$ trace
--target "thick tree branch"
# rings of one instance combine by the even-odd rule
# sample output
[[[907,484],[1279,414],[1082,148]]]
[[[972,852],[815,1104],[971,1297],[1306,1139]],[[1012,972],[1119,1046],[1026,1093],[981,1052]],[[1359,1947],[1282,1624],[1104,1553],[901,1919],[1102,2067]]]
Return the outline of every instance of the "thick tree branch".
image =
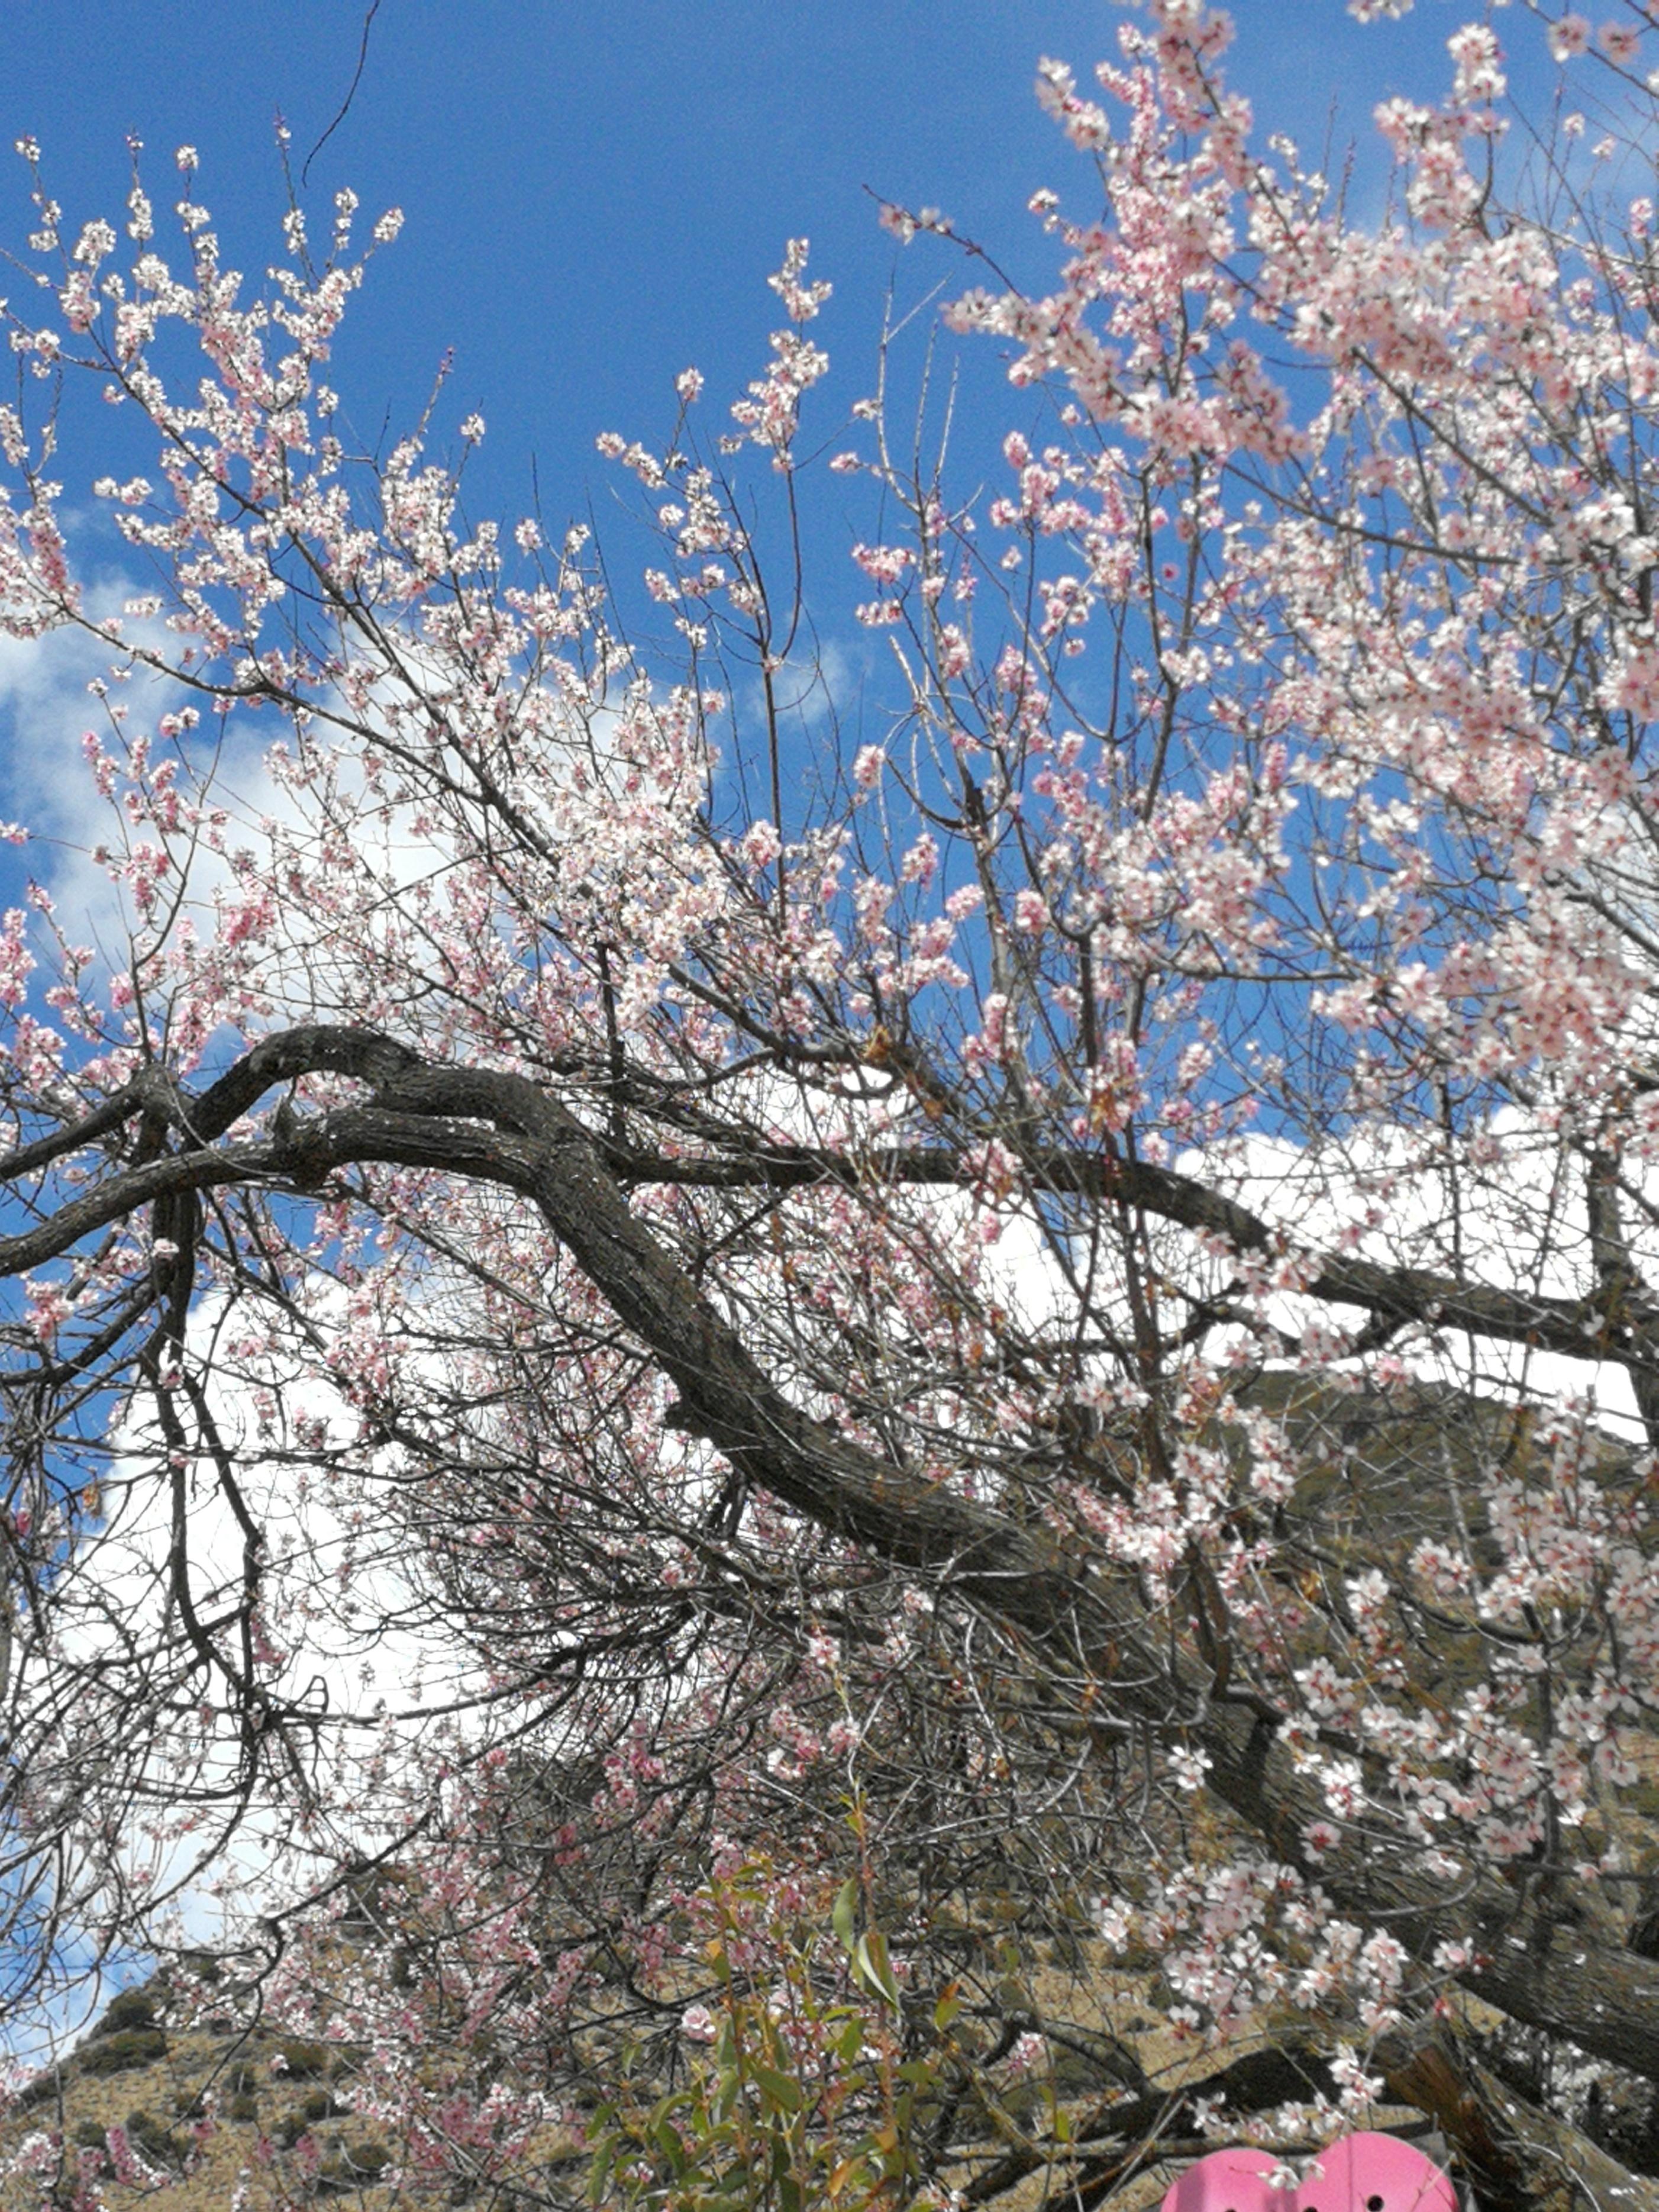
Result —
[[[1200,1180],[1147,1164],[1083,1151],[1037,1148],[1022,1162],[1033,1190],[1121,1203],[1189,1230],[1238,1256],[1289,1267],[1302,1295],[1356,1307],[1387,1321],[1419,1322],[1582,1358],[1590,1350],[1644,1376],[1659,1377],[1659,1322],[1603,1285],[1598,1295],[1578,1300],[1509,1291],[1425,1271],[1299,1249],[1287,1234]],[[821,1183],[972,1188],[979,1171],[960,1151],[943,1146],[878,1146],[865,1150],[765,1145],[723,1155],[676,1157],[586,1133],[611,1174],[623,1186],[659,1183],[715,1189],[799,1188]],[[189,1134],[204,1145],[217,1139],[274,1085],[319,1072],[350,1076],[382,1090],[421,1067],[419,1056],[393,1040],[368,1030],[315,1024],[264,1038],[193,1103],[180,1101],[176,1109]],[[33,1267],[165,1190],[202,1187],[176,1165],[151,1182],[114,1180],[21,1238],[0,1239],[0,1273]],[[154,1079],[135,1083],[71,1129],[0,1161],[0,1175],[14,1176],[85,1144],[155,1103]],[[467,1070],[447,1073],[452,1085],[468,1079]]]
[[[1388,1267],[1360,1259],[1312,1253],[1231,1198],[1194,1178],[1146,1164],[1092,1152],[1042,1148],[1028,1152],[1022,1162],[1030,1186],[1036,1193],[1075,1195],[1123,1204],[1194,1231],[1239,1257],[1290,1264],[1299,1293],[1324,1302],[1352,1305],[1391,1322],[1415,1322],[1583,1358],[1591,1352],[1659,1377],[1659,1334],[1651,1318],[1601,1297],[1575,1300],[1473,1285],[1426,1270]],[[817,1182],[972,1188],[979,1171],[958,1151],[934,1146],[887,1146],[857,1152],[779,1146],[713,1158],[674,1158],[635,1148],[605,1146],[606,1162],[623,1183],[663,1182],[709,1188],[799,1188]]]
[[[1617,2206],[1624,2212],[1659,2212],[1659,2182],[1640,2179],[1564,2120],[1522,2098],[1443,2036],[1424,2042],[1397,2035],[1385,2039],[1376,2056],[1391,2094],[1432,2116],[1475,2185],[1482,2212],[1583,2212],[1583,2207]]]

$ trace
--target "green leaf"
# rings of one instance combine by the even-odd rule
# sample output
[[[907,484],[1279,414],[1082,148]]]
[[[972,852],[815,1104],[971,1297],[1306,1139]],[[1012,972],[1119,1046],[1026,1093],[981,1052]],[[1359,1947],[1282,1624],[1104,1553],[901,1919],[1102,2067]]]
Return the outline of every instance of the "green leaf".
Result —
[[[595,2206],[600,2204],[605,2195],[614,2160],[616,2146],[612,2139],[607,2137],[599,2145],[591,2166],[586,2191],[589,2203]]]
[[[861,2177],[866,2169],[863,2153],[855,2152],[842,2160],[830,2174],[826,2185],[826,2194],[832,2198],[841,2193],[855,2177]]]
[[[799,2112],[805,2100],[801,2087],[793,2079],[771,2068],[757,2063],[751,2067],[751,2076],[774,2106],[793,2114]]]
[[[871,1929],[859,1941],[853,1955],[854,1971],[861,1985],[896,2010],[900,2002],[898,1989],[892,1972],[886,1940],[881,1930]]]
[[[855,1946],[859,1887],[856,1879],[849,1878],[840,1888],[832,1911],[832,1925],[834,1932],[844,1951],[851,1954]]]

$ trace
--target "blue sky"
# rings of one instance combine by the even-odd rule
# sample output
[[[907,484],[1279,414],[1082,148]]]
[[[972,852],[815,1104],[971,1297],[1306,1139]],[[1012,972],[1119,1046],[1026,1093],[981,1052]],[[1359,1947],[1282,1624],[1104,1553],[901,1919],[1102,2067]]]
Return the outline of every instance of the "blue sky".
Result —
[[[887,288],[906,304],[966,281],[960,255],[931,240],[902,252],[878,224],[873,194],[942,209],[1024,283],[1048,285],[1056,254],[1025,209],[1039,185],[1086,215],[1098,204],[1091,170],[1037,107],[1031,84],[1040,55],[1066,58],[1082,78],[1115,46],[1126,11],[1109,0],[379,0],[355,97],[310,164],[307,203],[319,238],[342,185],[360,193],[365,220],[396,204],[407,222],[352,305],[331,370],[355,441],[368,448],[413,426],[447,354],[454,362],[432,443],[456,458],[455,425],[477,409],[489,433],[466,467],[468,511],[511,520],[538,506],[550,533],[592,512],[615,578],[635,580],[647,551],[617,505],[638,512],[638,486],[594,453],[596,434],[613,428],[659,447],[674,421],[674,376],[692,363],[706,373],[705,439],[763,366],[780,306],[764,282],[792,234],[812,240],[811,272],[836,288],[814,334],[832,356],[831,377],[809,399],[808,443],[841,444],[851,403],[869,390]],[[7,149],[33,135],[71,237],[92,215],[122,216],[131,135],[143,142],[146,179],[162,209],[179,196],[173,151],[187,142],[201,157],[191,197],[210,207],[228,262],[256,273],[285,255],[275,117],[289,125],[296,172],[340,113],[358,63],[368,0],[12,0],[0,6],[0,247],[32,228],[27,169]],[[1378,210],[1385,176],[1370,114],[1386,94],[1440,97],[1450,79],[1445,39],[1481,0],[1422,0],[1404,21],[1358,25],[1341,0],[1237,0],[1231,80],[1255,100],[1260,131],[1286,131],[1333,167],[1358,149],[1356,213]],[[47,878],[76,935],[112,945],[118,920],[100,872],[75,857],[91,836],[77,749],[101,654],[70,633],[22,647],[0,639],[0,815],[29,822],[37,838],[0,853],[0,906],[20,898],[24,873]],[[809,517],[809,593],[848,744],[886,737],[884,643],[849,623],[850,603],[868,594],[844,554],[872,520],[860,486],[824,477]],[[142,580],[87,487],[96,476],[151,470],[155,448],[128,410],[115,416],[88,397],[70,415],[59,465],[82,572],[113,607]],[[955,437],[961,468],[1000,471],[990,440],[1036,404],[1008,394],[993,346],[965,342],[970,435]],[[1495,16],[1538,113],[1560,82],[1528,9],[1516,4]],[[1587,102],[1604,70],[1580,62],[1565,80]],[[641,636],[638,592],[623,595],[629,634]]]
[[[1114,47],[1121,11],[1104,0],[381,0],[356,101],[310,168],[319,218],[337,186],[354,185],[368,211],[401,204],[409,225],[352,315],[337,373],[359,428],[408,423],[447,349],[455,348],[452,421],[477,406],[490,425],[472,494],[484,511],[523,512],[533,457],[545,515],[556,523],[611,494],[592,441],[605,427],[649,436],[671,420],[672,375],[696,361],[722,405],[760,366],[775,304],[763,283],[788,234],[811,237],[814,269],[837,286],[821,329],[839,372],[820,404],[826,427],[862,389],[894,252],[866,191],[940,207],[1036,282],[1047,258],[1023,204],[1042,183],[1089,203],[1089,174],[1032,101],[1033,64],[1045,52],[1085,69]],[[277,256],[282,190],[270,125],[280,109],[302,158],[341,106],[357,59],[366,0],[12,0],[0,30],[0,147],[33,132],[71,223],[118,206],[126,185],[125,135],[142,137],[156,196],[171,198],[173,148],[188,141],[203,155],[196,194],[212,208],[231,258],[256,270]],[[1425,0],[1405,22],[1357,26],[1339,0],[1240,0],[1232,75],[1268,125],[1291,130],[1310,149],[1368,137],[1370,108],[1384,92],[1443,86],[1445,36],[1474,8]],[[21,164],[0,172],[0,240],[21,238],[28,214]],[[917,292],[951,267],[912,251],[898,276]],[[1539,34],[1518,6],[1496,19],[1509,44],[1535,49]]]

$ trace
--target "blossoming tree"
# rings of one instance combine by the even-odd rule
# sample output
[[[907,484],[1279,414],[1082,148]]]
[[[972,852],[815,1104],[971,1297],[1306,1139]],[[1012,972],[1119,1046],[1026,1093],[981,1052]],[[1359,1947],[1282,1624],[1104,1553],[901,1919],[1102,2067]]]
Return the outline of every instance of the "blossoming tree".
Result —
[[[398,2119],[405,2185],[580,2193],[537,2131],[612,2098],[607,2186],[685,2202],[710,2158],[760,2173],[736,2051],[800,2203],[957,2187],[981,2203],[1053,2163],[1087,2202],[1267,2112],[1292,2148],[1385,2098],[1431,2112],[1495,2204],[1659,2170],[1653,1844],[1659,1617],[1652,1508],[1659,1430],[1659,944],[1652,207],[1619,200],[1569,133],[1531,199],[1511,193],[1498,42],[1466,27],[1444,103],[1384,106],[1399,202],[1367,228],[1287,149],[1263,155],[1199,0],[1152,0],[1091,93],[1046,63],[1038,91],[1098,185],[1031,203],[1061,260],[1052,294],[972,289],[945,319],[1007,356],[1006,475],[981,507],[897,426],[897,355],[835,453],[809,442],[822,288],[790,245],[769,365],[712,434],[690,372],[665,446],[599,441],[641,489],[657,544],[638,605],[610,598],[585,536],[471,522],[429,420],[378,462],[356,450],[322,370],[362,270],[343,199],[325,256],[295,209],[268,295],[228,270],[183,157],[182,252],[164,258],[148,197],[77,231],[36,178],[38,289],[8,308],[19,392],[1,414],[0,620],[14,639],[76,625],[101,654],[83,769],[101,825],[72,884],[42,862],[3,928],[5,1350],[3,1897],[15,2003],[93,1950],[155,1944],[216,1884],[257,1898],[258,1923],[227,1922],[249,1992],[352,2045],[365,2100]],[[847,744],[811,659],[801,517],[827,470],[866,505],[864,727]],[[1155,1968],[1175,2027],[1216,2049],[1199,2092],[1162,2094],[1126,2044],[1036,1972],[1037,1945]],[[112,403],[104,498],[143,577],[120,612],[81,579],[59,489],[86,438],[80,388]],[[1644,103],[1645,18],[1546,26],[1558,54]],[[1089,2110],[1010,2100],[1066,2054],[1093,2074]],[[1547,2061],[1532,2102],[1482,2068],[1487,2044]],[[618,2081],[693,2086],[640,2129]],[[943,217],[887,210],[893,228],[957,246]]]

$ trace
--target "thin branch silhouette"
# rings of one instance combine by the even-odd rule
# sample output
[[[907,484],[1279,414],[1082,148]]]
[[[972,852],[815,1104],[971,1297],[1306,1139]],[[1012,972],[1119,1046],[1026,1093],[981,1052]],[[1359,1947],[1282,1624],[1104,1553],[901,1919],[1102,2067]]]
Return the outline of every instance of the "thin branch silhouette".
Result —
[[[366,63],[371,27],[381,4],[381,0],[371,0],[364,21],[356,65],[345,100],[331,121],[307,155],[301,173],[301,190],[306,187],[310,165],[349,112],[362,80]]]

